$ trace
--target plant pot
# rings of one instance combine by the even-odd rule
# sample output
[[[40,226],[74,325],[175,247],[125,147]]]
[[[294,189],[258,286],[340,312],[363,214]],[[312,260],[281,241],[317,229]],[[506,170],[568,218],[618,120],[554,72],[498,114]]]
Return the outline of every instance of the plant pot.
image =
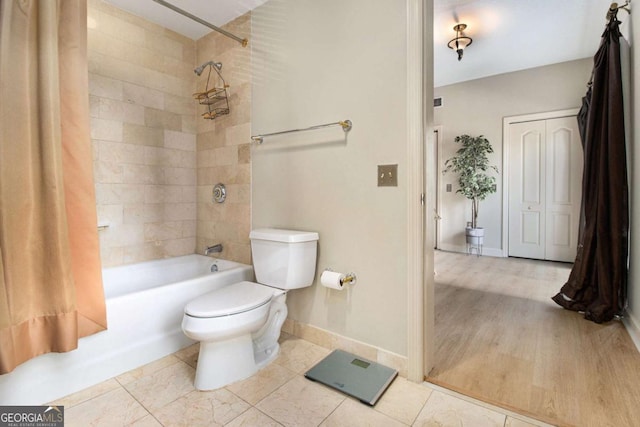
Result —
[[[474,246],[482,246],[484,237],[484,228],[480,227],[476,228],[466,227],[466,244]]]

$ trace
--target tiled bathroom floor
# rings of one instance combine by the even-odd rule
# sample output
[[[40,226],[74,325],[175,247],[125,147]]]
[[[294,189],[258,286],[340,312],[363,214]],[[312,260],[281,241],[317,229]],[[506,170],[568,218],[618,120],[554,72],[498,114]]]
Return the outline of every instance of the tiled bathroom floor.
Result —
[[[373,409],[336,391],[304,378],[303,373],[329,353],[327,349],[283,333],[281,340],[281,353],[273,363],[252,377],[218,390],[200,393],[193,386],[198,347],[194,345],[164,358],[54,402],[65,407],[66,426],[261,426],[467,426],[480,427],[485,426],[510,427],[545,426],[547,425],[479,402],[427,383],[416,384],[398,376]]]

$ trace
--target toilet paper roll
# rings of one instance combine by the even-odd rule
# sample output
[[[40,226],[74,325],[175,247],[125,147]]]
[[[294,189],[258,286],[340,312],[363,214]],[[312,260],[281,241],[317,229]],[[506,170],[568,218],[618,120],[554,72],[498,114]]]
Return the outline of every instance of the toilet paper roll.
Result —
[[[343,288],[343,282],[345,275],[340,273],[327,270],[324,270],[321,276],[321,284],[326,287],[331,289],[342,290]]]

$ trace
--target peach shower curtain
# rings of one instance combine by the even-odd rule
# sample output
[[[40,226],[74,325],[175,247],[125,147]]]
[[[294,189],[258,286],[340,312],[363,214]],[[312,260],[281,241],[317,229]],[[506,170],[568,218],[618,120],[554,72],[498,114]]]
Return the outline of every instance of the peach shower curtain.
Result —
[[[106,329],[106,317],[99,252],[89,124],[88,100],[86,0],[0,0],[0,374],[10,372],[18,365],[42,353],[71,351],[77,347],[78,338]]]

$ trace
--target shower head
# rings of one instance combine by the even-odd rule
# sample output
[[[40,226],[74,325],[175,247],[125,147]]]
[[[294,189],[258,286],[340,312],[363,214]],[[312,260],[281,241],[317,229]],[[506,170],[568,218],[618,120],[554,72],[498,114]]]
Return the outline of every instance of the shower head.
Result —
[[[200,76],[206,67],[210,65],[214,67],[219,71],[220,71],[222,67],[222,62],[217,62],[209,61],[205,63],[194,69],[194,73],[199,76]]]

